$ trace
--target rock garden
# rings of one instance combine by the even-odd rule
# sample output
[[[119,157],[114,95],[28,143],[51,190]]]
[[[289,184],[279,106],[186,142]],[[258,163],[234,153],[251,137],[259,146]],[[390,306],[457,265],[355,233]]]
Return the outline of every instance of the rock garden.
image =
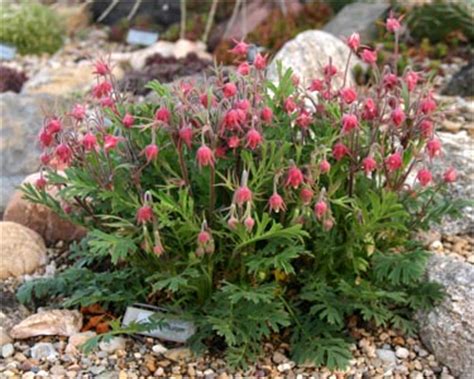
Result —
[[[0,378],[328,378],[471,378],[474,371],[474,133],[473,8],[469,1],[402,1],[196,0],[120,1],[47,0],[2,2],[0,41],[1,172],[0,225]]]

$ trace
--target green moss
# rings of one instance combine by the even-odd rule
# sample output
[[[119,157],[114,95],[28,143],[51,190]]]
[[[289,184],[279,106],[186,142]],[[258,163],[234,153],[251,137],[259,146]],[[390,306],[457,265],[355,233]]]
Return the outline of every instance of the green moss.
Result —
[[[24,2],[19,5],[14,4],[4,5],[0,16],[0,23],[2,26],[0,29],[0,42],[15,45],[20,54],[30,54],[53,53],[61,47],[63,42],[62,36],[63,32],[63,28],[56,14],[46,6],[40,4],[32,1]]]

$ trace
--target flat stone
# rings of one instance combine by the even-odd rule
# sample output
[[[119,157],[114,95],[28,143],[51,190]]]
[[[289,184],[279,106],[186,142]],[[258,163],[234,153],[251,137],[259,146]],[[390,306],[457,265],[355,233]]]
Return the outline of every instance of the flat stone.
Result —
[[[126,341],[125,338],[121,337],[113,337],[108,341],[103,341],[99,343],[99,346],[100,350],[110,353],[112,353],[118,350],[125,350],[126,345]]]
[[[383,349],[377,349],[376,352],[377,357],[383,361],[387,363],[396,363],[396,357],[395,352],[391,351],[393,350]]]
[[[3,358],[7,358],[13,355],[14,351],[15,351],[14,348],[13,344],[9,343],[6,344],[1,347],[1,351]]]
[[[395,353],[397,357],[401,359],[405,359],[408,358],[409,354],[409,350],[405,348],[401,347],[397,347]]]
[[[37,360],[48,359],[48,360],[56,358],[58,356],[58,352],[54,348],[53,344],[49,343],[43,343],[41,342],[34,345],[31,350],[31,356],[32,358]]]
[[[167,350],[163,355],[168,359],[177,362],[184,361],[192,357],[192,353],[190,349],[182,347],[183,348],[176,348]]]

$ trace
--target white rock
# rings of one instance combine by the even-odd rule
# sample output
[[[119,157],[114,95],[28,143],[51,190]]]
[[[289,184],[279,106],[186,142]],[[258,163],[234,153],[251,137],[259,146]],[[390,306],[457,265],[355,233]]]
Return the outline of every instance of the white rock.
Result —
[[[405,359],[408,358],[409,354],[409,350],[403,347],[397,347],[395,353],[397,357],[401,359]]]
[[[49,343],[40,343],[42,342],[35,344],[31,349],[31,357],[38,360],[45,359],[50,360],[54,359],[58,356],[58,352],[54,348],[53,344]]]
[[[277,366],[277,370],[280,372],[283,372],[291,370],[295,365],[295,363],[291,361],[289,362],[283,363]]]
[[[167,348],[160,344],[157,344],[152,347],[152,350],[155,354],[160,355],[164,353],[168,350]]]
[[[100,350],[110,353],[112,353],[116,351],[117,350],[125,350],[126,345],[126,341],[125,338],[121,337],[113,337],[108,341],[103,341],[99,343],[99,346]]]
[[[7,358],[13,355],[14,351],[14,347],[13,344],[9,343],[4,345],[3,345],[1,350],[3,358]]]
[[[87,332],[77,333],[69,337],[68,343],[65,349],[66,354],[76,355],[80,353],[79,349],[81,345],[88,341],[91,338],[95,337],[96,333],[92,331],[85,331]]]
[[[391,350],[385,349],[377,349],[376,352],[377,357],[383,361],[389,363],[395,363],[396,361],[396,357],[395,353]]]

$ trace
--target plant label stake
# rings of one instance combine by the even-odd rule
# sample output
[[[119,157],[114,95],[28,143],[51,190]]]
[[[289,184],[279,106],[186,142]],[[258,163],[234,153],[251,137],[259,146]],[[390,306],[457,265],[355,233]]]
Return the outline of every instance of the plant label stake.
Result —
[[[195,333],[195,327],[192,322],[186,321],[167,314],[165,309],[144,304],[134,304],[131,306],[127,307],[122,323],[123,328],[134,322],[139,324],[151,322],[150,318],[161,321],[162,325],[151,331],[138,333],[145,335],[162,339],[163,340],[184,343]]]
[[[16,47],[13,46],[0,43],[0,59],[3,60],[10,60],[14,59],[17,50]]]
[[[142,30],[130,29],[127,35],[127,43],[133,45],[145,46],[149,46],[155,43],[158,39],[159,35],[158,33],[143,31]]]

